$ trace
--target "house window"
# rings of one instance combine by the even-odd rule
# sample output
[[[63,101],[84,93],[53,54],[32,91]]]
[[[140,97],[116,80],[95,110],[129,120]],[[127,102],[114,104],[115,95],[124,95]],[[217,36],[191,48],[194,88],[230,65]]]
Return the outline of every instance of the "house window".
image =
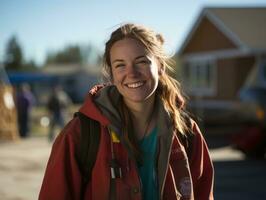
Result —
[[[191,94],[196,95],[206,96],[210,96],[214,95],[215,89],[215,66],[214,61],[198,61],[200,62],[195,62],[187,63],[185,66],[184,72],[186,87]]]

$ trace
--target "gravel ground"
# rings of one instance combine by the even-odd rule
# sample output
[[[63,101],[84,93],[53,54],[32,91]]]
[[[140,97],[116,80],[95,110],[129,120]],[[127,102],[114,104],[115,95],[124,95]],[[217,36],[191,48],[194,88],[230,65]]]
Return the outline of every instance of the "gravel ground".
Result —
[[[29,138],[29,139],[10,142],[0,143],[0,200],[34,200],[38,199],[38,193],[40,189],[43,175],[50,152],[51,146],[45,138]]]

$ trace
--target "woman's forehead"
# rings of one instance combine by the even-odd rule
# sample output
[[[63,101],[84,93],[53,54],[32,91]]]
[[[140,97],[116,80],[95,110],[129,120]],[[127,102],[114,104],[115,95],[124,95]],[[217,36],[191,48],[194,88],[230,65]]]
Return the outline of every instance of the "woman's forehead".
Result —
[[[129,38],[125,38],[114,43],[111,49],[110,50],[110,56],[111,60],[116,59],[119,57],[123,57],[134,56],[132,57],[146,56],[150,55],[150,53],[144,45],[139,41],[135,39]]]

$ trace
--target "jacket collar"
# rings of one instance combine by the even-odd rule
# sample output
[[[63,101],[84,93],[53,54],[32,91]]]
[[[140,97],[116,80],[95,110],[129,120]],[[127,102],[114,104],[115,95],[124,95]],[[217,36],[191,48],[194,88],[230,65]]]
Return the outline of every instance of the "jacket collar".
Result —
[[[166,177],[166,173],[167,173],[170,156],[173,139],[174,131],[173,132],[173,127],[169,113],[167,112],[162,103],[161,100],[158,100],[156,105],[157,105],[158,112],[157,116],[158,136],[158,142],[157,146],[158,150],[158,160],[157,165],[158,169],[157,174],[158,172],[158,180],[159,194],[161,198],[161,194],[162,195]]]
[[[110,123],[108,124],[109,128],[110,128],[115,131],[119,136],[121,133],[122,125],[121,127],[122,121],[122,120],[118,110],[118,105],[121,104],[122,97],[121,96],[116,87],[112,85],[110,85],[101,89],[101,91],[97,93],[97,94],[94,99],[94,101],[97,106],[101,111],[101,113],[109,119]]]
[[[105,126],[109,124],[110,124],[110,122],[108,118],[103,114],[97,105],[94,100],[100,91],[106,87],[103,85],[96,85],[91,89],[86,97],[85,101],[81,107],[80,106],[79,112],[83,113],[85,115],[90,118],[100,122],[101,124]]]

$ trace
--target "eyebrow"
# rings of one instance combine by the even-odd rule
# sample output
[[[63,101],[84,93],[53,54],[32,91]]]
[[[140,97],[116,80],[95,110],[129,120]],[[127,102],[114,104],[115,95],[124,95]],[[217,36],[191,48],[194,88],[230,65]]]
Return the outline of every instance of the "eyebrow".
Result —
[[[137,57],[136,56],[135,60],[142,58],[146,58],[146,56],[144,55],[142,55]]]
[[[111,63],[114,64],[116,62],[122,62],[125,60],[121,59],[116,59]],[[142,55],[138,56],[134,59],[136,60],[142,58],[146,58],[146,56],[145,55]]]
[[[117,59],[113,61],[112,64],[114,64],[116,62],[123,62],[125,60],[121,59]]]

